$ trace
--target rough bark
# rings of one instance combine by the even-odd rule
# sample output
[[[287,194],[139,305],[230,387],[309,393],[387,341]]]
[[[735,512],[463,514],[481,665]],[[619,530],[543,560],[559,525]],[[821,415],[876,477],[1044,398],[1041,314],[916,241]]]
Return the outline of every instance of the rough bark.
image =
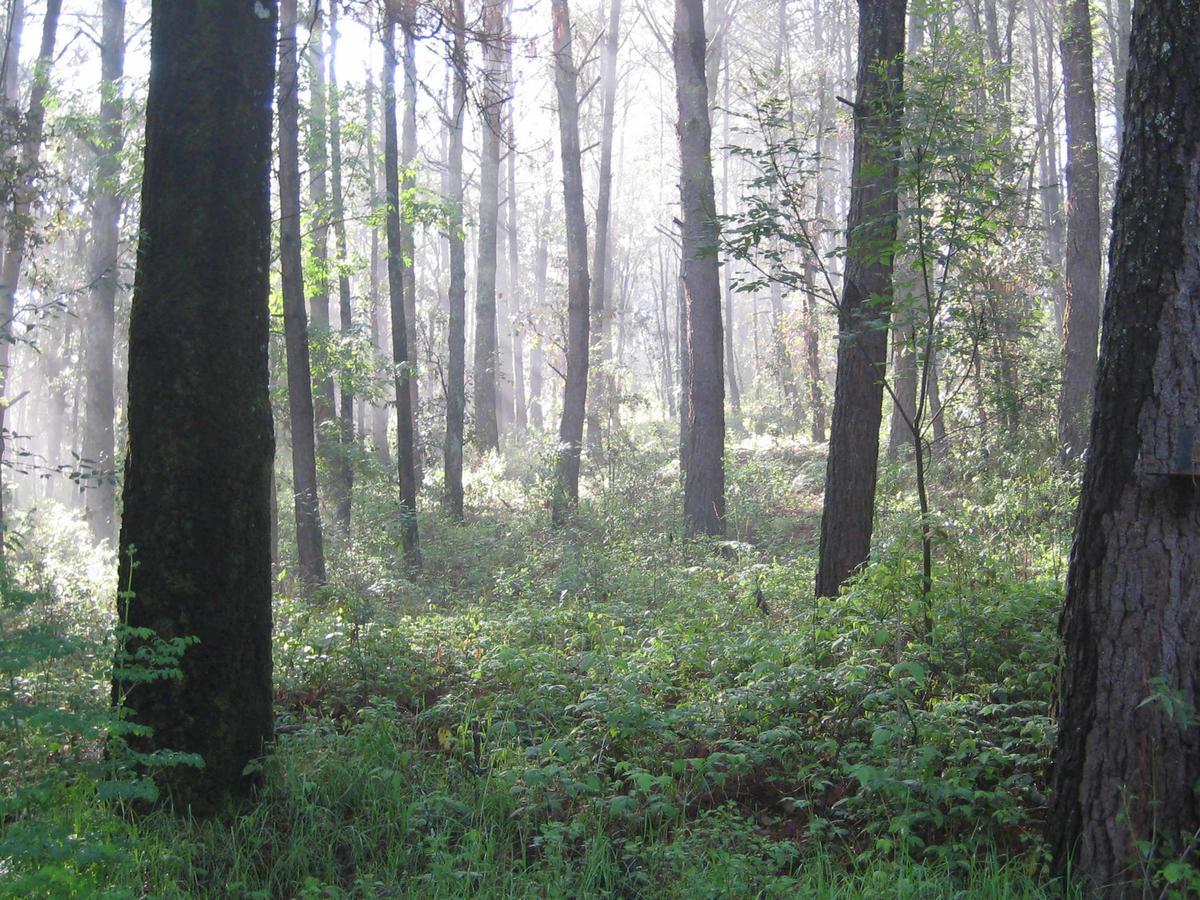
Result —
[[[461,522],[463,515],[463,486],[462,482],[465,396],[466,275],[463,224],[464,195],[463,184],[463,119],[466,103],[466,56],[464,0],[451,0],[449,24],[453,34],[450,64],[453,71],[453,96],[449,122],[448,171],[449,215],[449,291],[448,356],[446,426],[444,456],[445,505],[452,518]]]
[[[1064,648],[1047,833],[1057,869],[1084,879],[1090,896],[1142,897],[1151,885],[1142,882],[1146,855],[1164,863],[1188,855],[1200,826],[1200,734],[1193,721],[1200,698],[1200,507],[1197,503],[1195,444],[1200,393],[1200,94],[1200,6],[1193,0],[1138,0],[1133,16],[1127,111],[1110,252],[1110,273],[1091,433],[1060,631]]]
[[[396,105],[395,72],[397,61],[395,43],[395,19],[388,14],[384,28],[384,54],[383,93],[385,138],[384,155],[386,201],[387,266],[391,322],[392,358],[396,368],[395,384],[397,431],[397,459],[400,500],[399,516],[403,551],[406,563],[415,568],[421,564],[417,520],[417,485],[415,475],[415,454],[411,397],[407,383],[411,373],[405,362],[408,358],[403,286],[404,278],[400,218],[399,144]]]
[[[589,358],[589,280],[587,254],[587,230],[583,191],[577,86],[578,76],[572,52],[572,30],[567,0],[552,0],[556,87],[564,187],[564,204],[567,247],[568,301],[567,369],[552,501],[552,522],[559,526],[570,520],[577,504],[581,448],[585,415]]]
[[[82,454],[96,472],[87,494],[88,520],[94,537],[111,545],[117,535],[116,507],[114,361],[115,302],[118,288],[119,228],[123,204],[120,192],[120,155],[123,148],[122,81],[124,64],[125,0],[104,0],[102,21],[99,149],[93,185],[92,240],[89,268],[91,289],[88,304],[87,340],[84,344],[86,373],[86,412]]]
[[[152,736],[135,741],[141,749],[162,748],[200,754],[205,766],[179,765],[158,770],[164,798],[178,810],[204,815],[251,788],[256,778],[244,770],[272,735],[270,505],[274,445],[268,384],[271,138],[276,18],[274,1],[210,0],[202,4],[154,0],[151,9],[151,60],[138,257],[129,338],[129,438],[120,547],[136,546],[136,560],[122,553],[119,585],[136,595],[122,603],[121,619],[134,628],[151,628],[159,638],[198,637],[180,659],[181,678],[113,685],[137,723],[153,728]]]
[[[1100,314],[1101,243],[1098,153],[1091,25],[1088,0],[1064,0],[1061,51],[1063,65],[1067,144],[1067,214],[1065,342],[1065,361],[1059,409],[1059,442],[1064,459],[1078,458],[1086,447],[1088,416],[1095,373]]]
[[[299,87],[297,37],[297,0],[282,0],[280,8],[278,114],[279,125],[280,264],[283,299],[294,502],[299,569],[302,582],[310,588],[325,582],[326,574],[316,469],[315,424],[302,257],[299,153]]]
[[[705,70],[705,37],[703,8],[700,0],[676,0],[673,45],[681,166],[680,187],[683,218],[681,253],[681,269],[687,308],[687,353],[689,360],[689,420],[684,478],[684,519],[688,534],[723,535],[725,508],[723,459],[725,436],[721,304],[717,251],[719,241],[711,158],[711,132]]]
[[[816,587],[818,596],[835,596],[846,579],[867,561],[871,544],[892,282],[891,255],[879,252],[894,245],[897,233],[897,139],[900,121],[905,23],[905,0],[859,0],[857,96],[854,111],[854,151],[851,176],[851,202],[848,218],[848,246],[839,316],[839,344]]]
[[[483,22],[485,73],[481,88],[481,130],[480,193],[477,241],[474,354],[474,386],[475,442],[481,453],[499,449],[499,428],[497,410],[497,384],[498,368],[496,280],[499,206],[499,177],[502,123],[502,106],[504,97],[502,45],[505,39],[503,23],[503,0],[483,0]]]
[[[26,117],[24,138],[12,205],[6,218],[7,231],[3,263],[0,267],[0,463],[2,463],[8,432],[5,421],[8,397],[8,382],[11,371],[12,332],[16,308],[15,297],[22,272],[28,237],[30,215],[37,193],[35,179],[40,159],[45,117],[45,101],[48,90],[62,0],[48,0]],[[0,553],[3,549],[3,530],[8,524],[3,502],[3,479],[0,477]]]

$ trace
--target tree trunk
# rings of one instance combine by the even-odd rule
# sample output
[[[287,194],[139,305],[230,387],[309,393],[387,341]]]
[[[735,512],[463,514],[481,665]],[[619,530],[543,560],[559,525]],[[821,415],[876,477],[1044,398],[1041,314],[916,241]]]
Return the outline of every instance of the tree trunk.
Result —
[[[687,354],[689,358],[689,420],[684,478],[684,518],[688,534],[723,535],[725,506],[723,461],[725,437],[722,349],[721,297],[717,253],[719,240],[711,159],[711,136],[705,67],[705,37],[703,8],[700,0],[676,0],[673,42],[681,165],[680,187],[683,218],[681,253],[681,268],[687,308]]]
[[[731,409],[735,416],[736,427],[740,428],[741,408],[741,393],[738,376],[738,367],[735,352],[735,327],[736,321],[732,275],[732,259],[726,258],[723,264],[724,327],[724,347],[726,375]],[[727,55],[724,54],[723,77],[724,109],[722,114],[723,136],[723,147],[721,152],[722,172],[721,206],[723,214],[728,215],[730,210],[728,197],[730,176],[729,172],[730,112],[731,107],[729,61]]]
[[[917,363],[914,345],[914,332],[912,323],[904,323],[893,329],[893,361],[892,384],[894,396],[892,403],[887,450],[888,458],[894,460],[911,452],[913,438],[911,425],[917,406]]]
[[[568,311],[567,368],[552,505],[552,520],[555,525],[565,524],[572,516],[577,505],[581,447],[584,427],[589,359],[589,286],[586,225],[582,179],[576,68],[572,53],[572,30],[567,0],[552,0],[556,84],[563,174],[568,276]]]
[[[1064,0],[1061,48],[1063,63],[1067,140],[1067,240],[1066,261],[1065,362],[1059,410],[1059,438],[1063,459],[1076,459],[1086,448],[1087,426],[1095,372],[1100,310],[1101,231],[1100,227],[1098,154],[1090,14],[1087,0]]]
[[[551,210],[551,194],[548,188],[545,193],[542,216],[539,222],[537,249],[535,255],[535,308],[540,314],[544,307],[548,272],[549,254],[547,230],[550,226]],[[542,402],[544,374],[544,358],[543,339],[540,335],[530,350],[530,364],[529,417],[531,426],[539,432],[544,428]]]
[[[117,536],[116,508],[114,362],[115,303],[118,285],[119,235],[123,203],[120,193],[120,157],[123,147],[122,79],[123,75],[125,0],[104,0],[101,46],[100,148],[95,169],[90,270],[91,285],[85,354],[86,376],[86,424],[81,453],[95,471],[95,479],[89,483],[87,502],[89,523],[94,537],[111,545]]]
[[[151,58],[138,257],[129,338],[129,452],[126,462],[121,548],[136,546],[136,559],[122,553],[119,579],[122,621],[133,628],[151,628],[160,639],[198,638],[179,660],[182,677],[127,683],[117,679],[112,692],[152,734],[132,740],[139,750],[165,749],[202,755],[204,766],[180,765],[156,769],[167,801],[178,811],[204,815],[222,807],[227,796],[245,794],[257,779],[245,769],[272,736],[270,502],[274,444],[268,383],[271,134],[276,18],[274,0],[213,0],[203,5],[154,0],[151,9]],[[145,644],[129,636],[124,651],[133,654]]]
[[[514,101],[510,100],[508,119],[509,150],[507,164],[508,189],[507,194],[507,213],[509,288],[514,409],[514,424],[519,434],[523,434],[528,428],[528,415],[525,392],[524,353],[523,343],[522,298],[518,236],[516,163],[517,154],[514,121]]]
[[[499,429],[497,407],[498,350],[497,345],[497,295],[496,288],[499,203],[499,176],[502,123],[501,107],[504,99],[502,43],[506,40],[503,24],[503,0],[483,0],[484,82],[481,86],[481,125],[480,197],[477,244],[475,315],[474,371],[475,442],[481,453],[499,449]]]
[[[414,453],[414,477],[418,486],[422,480],[419,428],[419,333],[416,307],[415,250],[414,222],[411,213],[402,207],[400,219],[406,337],[407,363],[411,370],[407,379],[412,422]],[[400,22],[403,42],[404,102],[404,117],[402,127],[401,162],[403,174],[402,191],[406,197],[413,191],[416,182],[413,168],[417,155],[417,86],[415,30],[417,9],[415,0],[402,0]]]
[[[299,568],[302,581],[309,589],[326,581],[326,574],[316,469],[315,423],[303,273],[298,132],[299,124],[299,88],[297,38],[297,0],[281,0],[280,9],[278,113],[279,129],[280,260],[281,264],[294,500]]]
[[[465,249],[463,230],[464,193],[463,186],[463,119],[466,103],[466,57],[464,0],[451,0],[449,24],[453,35],[450,62],[453,73],[453,97],[450,111],[448,161],[449,223],[449,303],[446,431],[444,449],[445,507],[454,520],[461,521],[464,515],[462,482],[465,396],[465,352],[466,290]]]
[[[309,286],[311,293],[309,300],[311,330],[320,344],[328,347],[331,340],[331,324],[329,302],[328,234],[330,221],[328,197],[327,104],[325,69],[323,0],[313,0],[308,45],[310,103],[307,154],[311,227],[310,234],[315,282]],[[330,352],[317,357],[323,364],[315,374],[314,406],[317,434],[317,445],[322,457],[331,468],[335,467],[339,453],[336,445],[340,427],[336,420],[335,391]]]
[[[1200,178],[1200,5],[1169,0],[1138,0],[1133,17],[1127,111],[1110,254],[1111,265],[1091,433],[1060,630],[1064,651],[1047,833],[1057,870],[1083,879],[1091,896],[1142,897],[1152,885],[1143,880],[1146,863],[1187,859],[1200,826],[1200,735],[1193,718],[1200,699],[1200,619],[1195,602],[1200,586],[1200,508],[1197,504],[1195,445],[1200,393],[1195,374],[1200,368]]]
[[[335,1],[330,7],[329,94],[329,126],[332,184],[332,216],[335,241],[335,267],[337,272],[340,327],[342,335],[348,340],[353,333],[353,319],[343,179],[341,136],[340,99],[336,68],[338,33],[338,5]],[[354,420],[354,399],[348,378],[343,378],[340,388],[339,433],[339,451],[335,468],[335,513],[339,528],[346,534],[350,532],[353,488],[353,456],[355,439]]]
[[[590,334],[593,382],[588,406],[587,427],[589,453],[600,454],[603,444],[603,420],[612,401],[611,354],[611,313],[609,297],[611,195],[612,191],[612,154],[615,123],[618,49],[619,45],[621,0],[610,0],[609,16],[601,62],[601,86],[602,90],[600,156],[595,226],[596,231],[591,272],[593,282],[590,296],[592,321]]]
[[[397,453],[400,499],[400,521],[403,551],[406,563],[413,568],[420,566],[420,555],[417,519],[417,485],[415,475],[415,454],[412,409],[408,381],[412,374],[406,363],[408,355],[403,286],[404,274],[402,255],[398,133],[397,124],[395,79],[396,57],[394,16],[387,14],[384,28],[384,63],[383,88],[385,143],[384,162],[387,206],[386,221],[387,243],[387,261],[393,361],[396,367]]]
[[[28,222],[37,191],[35,179],[40,157],[45,117],[45,102],[48,90],[62,0],[48,0],[38,57],[36,61],[25,124],[26,128],[12,204],[7,220],[8,230],[3,262],[0,268],[0,463],[2,463],[8,433],[5,418],[9,391],[7,383],[11,374],[11,353],[14,318],[16,311],[15,297],[22,272],[28,237]],[[0,478],[0,554],[3,550],[3,533],[8,521],[3,501],[4,486]]]
[[[380,257],[379,227],[371,223],[369,272],[370,329],[373,349],[381,357],[387,356],[388,350],[384,343],[384,336],[387,332],[386,312],[382,301],[379,281]],[[368,71],[366,88],[367,178],[369,185],[370,206],[373,213],[379,210],[384,201],[377,165],[376,146],[377,137],[375,111],[375,87],[372,75]],[[388,428],[387,403],[382,398],[371,404],[371,432],[376,458],[389,470],[392,466]]]
[[[854,114],[854,153],[851,178],[852,197],[847,226],[848,241],[842,299],[839,310],[839,345],[816,588],[818,596],[835,596],[846,579],[868,560],[872,535],[883,390],[887,356],[887,331],[892,285],[892,261],[874,249],[896,241],[897,138],[900,124],[906,0],[860,0],[858,88]]]
[[[688,308],[682,270],[682,259],[675,280],[676,306],[676,346],[680,379],[679,406],[679,455],[680,481],[683,482],[688,466],[690,443],[689,435],[691,424],[690,354],[688,347]]]

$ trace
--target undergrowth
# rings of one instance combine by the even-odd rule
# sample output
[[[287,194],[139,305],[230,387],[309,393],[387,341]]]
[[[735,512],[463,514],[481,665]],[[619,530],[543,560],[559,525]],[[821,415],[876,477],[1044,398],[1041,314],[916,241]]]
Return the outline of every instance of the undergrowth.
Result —
[[[1036,517],[1021,548],[1003,537],[1015,520],[1006,491],[939,495],[938,560],[927,633],[902,468],[884,474],[896,497],[881,513],[880,557],[838,601],[814,602],[811,591],[821,464],[816,448],[760,438],[730,448],[730,541],[684,542],[670,501],[676,490],[671,453],[655,440],[614,449],[572,529],[549,531],[538,466],[493,459],[469,483],[470,525],[453,525],[430,513],[421,519],[426,568],[415,576],[399,567],[388,480],[364,463],[353,540],[332,541],[334,581],[311,600],[292,596],[286,559],[281,566],[275,637],[277,740],[264,759],[262,793],[237,816],[192,823],[160,813],[128,817],[99,790],[109,663],[103,587],[86,592],[47,548],[68,517],[28,523],[30,549],[7,583],[1,635],[7,711],[0,719],[6,797],[0,836],[0,879],[5,893],[29,896],[483,897],[1016,897],[1061,896],[1065,888],[1046,880],[1039,832],[1052,727],[1049,715],[1064,535]],[[1065,493],[1053,479],[1030,503],[1064,505]],[[60,710],[31,729],[16,708]],[[29,784],[47,786],[32,801]]]

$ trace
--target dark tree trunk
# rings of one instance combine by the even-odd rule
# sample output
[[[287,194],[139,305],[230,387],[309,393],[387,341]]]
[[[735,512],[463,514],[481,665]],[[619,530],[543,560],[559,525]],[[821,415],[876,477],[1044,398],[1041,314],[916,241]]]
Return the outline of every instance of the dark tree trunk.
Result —
[[[114,697],[124,699],[133,720],[154,730],[136,742],[142,750],[160,748],[200,754],[204,767],[181,765],[156,770],[174,809],[202,814],[214,811],[231,795],[245,794],[256,778],[244,771],[272,736],[270,501],[274,444],[268,383],[271,129],[276,23],[274,0],[212,0],[202,5],[154,0],[151,10],[151,72],[147,106],[139,249],[129,339],[129,451],[126,462],[121,548],[136,547],[136,560],[121,554],[119,586],[135,596],[122,602],[121,619],[134,628],[151,628],[159,638],[196,637],[180,660],[181,678],[114,684]],[[139,643],[131,638],[125,652],[135,652]]]
[[[497,407],[498,350],[497,343],[497,295],[496,288],[499,200],[499,177],[502,123],[501,109],[504,98],[502,45],[506,38],[503,25],[503,0],[483,0],[483,27],[485,76],[481,91],[481,125],[480,198],[477,243],[474,354],[474,384],[475,442],[480,453],[499,449],[499,429]]]
[[[419,334],[416,304],[417,286],[415,276],[415,237],[413,216],[402,208],[400,220],[403,275],[407,362],[412,370],[407,380],[412,421],[414,452],[414,477],[418,486],[422,479],[419,428]],[[417,8],[414,0],[405,0],[401,4],[400,24],[403,42],[404,102],[404,117],[402,126],[401,161],[403,173],[402,191],[406,197],[416,185],[413,168],[417,155],[417,85],[415,32]]]
[[[592,385],[588,403],[587,426],[589,453],[599,453],[603,445],[603,424],[612,393],[610,362],[611,356],[611,320],[609,274],[610,266],[609,255],[610,214],[612,186],[612,154],[615,123],[618,49],[619,45],[621,0],[610,0],[610,10],[601,62],[601,84],[602,90],[600,156],[595,226],[596,230],[591,271],[593,281],[590,296],[592,322],[590,336]]]
[[[323,0],[313,0],[308,41],[309,88],[310,96],[307,154],[311,226],[310,233],[312,255],[316,277],[310,288],[309,306],[311,329],[317,340],[327,346],[331,340],[331,323],[329,297],[328,237],[330,218],[328,190],[327,105],[325,70]],[[324,366],[315,373],[314,406],[317,434],[317,444],[323,460],[334,470],[340,454],[337,445],[339,433],[335,401],[335,387],[329,352],[325,354]]]
[[[329,126],[332,190],[332,217],[335,242],[335,267],[337,272],[340,326],[342,336],[349,338],[353,330],[353,319],[346,220],[346,207],[344,198],[339,85],[336,70],[338,31],[338,5],[335,1],[330,7],[329,96]],[[340,387],[339,432],[339,451],[335,468],[335,512],[339,529],[346,534],[350,532],[353,489],[353,455],[355,440],[354,417],[354,399],[348,379],[343,379]]]
[[[464,439],[466,287],[465,250],[463,231],[464,192],[463,187],[463,119],[466,103],[466,56],[464,0],[451,0],[450,25],[453,35],[450,63],[453,70],[453,97],[450,111],[448,161],[449,219],[449,294],[447,402],[444,462],[445,505],[452,518],[460,522],[463,518],[463,445]]]
[[[568,278],[568,309],[567,370],[552,502],[552,519],[555,525],[565,524],[572,516],[577,505],[581,448],[584,426],[589,358],[589,285],[586,224],[581,167],[581,151],[578,118],[577,73],[572,53],[572,30],[567,0],[552,0],[556,84],[563,174]]]
[[[35,175],[39,164],[45,117],[45,102],[48,90],[62,0],[48,0],[25,124],[26,129],[19,164],[18,177],[11,208],[7,215],[8,230],[0,276],[0,463],[2,463],[8,432],[5,417],[7,406],[7,381],[11,371],[12,326],[16,310],[15,297],[22,272],[28,237],[28,224],[36,193]],[[4,530],[7,526],[7,514],[3,502],[4,486],[0,478],[0,555],[3,551]]]
[[[906,0],[860,0],[858,86],[854,115],[854,154],[851,177],[852,198],[848,218],[848,245],[842,298],[839,310],[839,345],[816,588],[818,596],[835,596],[846,579],[868,560],[871,545],[883,392],[887,355],[887,333],[892,285],[891,257],[882,257],[877,248],[895,243],[897,231],[897,140],[900,123]]]
[[[1200,368],[1200,77],[1200,5],[1176,0],[1138,0],[1134,10],[1125,127],[1110,253],[1110,273],[1091,433],[1060,630],[1064,651],[1047,833],[1059,873],[1070,867],[1092,896],[1131,897],[1158,896],[1159,885],[1142,882],[1146,858],[1164,862],[1188,857],[1200,827],[1200,735],[1193,718],[1200,699],[1200,509],[1197,501],[1195,443],[1200,394],[1195,374]]]
[[[721,297],[717,253],[719,239],[711,158],[711,134],[705,70],[705,36],[703,6],[700,0],[676,0],[673,42],[681,165],[680,187],[683,218],[681,253],[681,272],[686,297],[689,412],[684,478],[684,518],[688,534],[723,535],[725,506],[723,461],[725,438]]]
[[[95,168],[90,269],[91,285],[85,354],[86,376],[86,423],[81,454],[97,472],[87,494],[88,518],[93,536],[111,545],[117,535],[115,449],[114,351],[115,305],[118,286],[119,228],[123,204],[119,189],[121,151],[123,147],[122,94],[125,0],[104,0],[101,47],[100,148]]]
[[[412,373],[404,363],[408,358],[407,337],[404,304],[399,170],[399,144],[397,124],[395,78],[396,59],[394,18],[388,14],[384,29],[384,59],[383,92],[385,137],[384,158],[387,211],[386,215],[388,283],[390,304],[393,362],[396,366],[397,453],[400,499],[400,522],[403,551],[406,563],[415,568],[421,564],[417,520],[417,485],[415,475],[415,454],[411,397],[407,383]]]
[[[1059,439],[1064,459],[1078,458],[1086,447],[1088,417],[1095,374],[1100,312],[1101,237],[1099,203],[1099,175],[1091,25],[1088,0],[1064,0],[1061,50],[1063,63],[1067,142],[1067,238],[1066,261],[1065,362],[1059,412]]]
[[[309,589],[325,582],[326,575],[316,469],[315,428],[307,319],[305,306],[301,236],[300,180],[298,134],[299,123],[297,25],[297,0],[281,0],[280,9],[278,115],[279,130],[280,259],[281,263],[294,500],[299,569],[302,581]]]

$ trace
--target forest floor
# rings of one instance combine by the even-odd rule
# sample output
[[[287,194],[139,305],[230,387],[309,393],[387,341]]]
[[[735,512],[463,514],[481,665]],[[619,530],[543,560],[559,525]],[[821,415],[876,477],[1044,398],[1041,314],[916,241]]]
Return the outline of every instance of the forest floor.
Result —
[[[163,815],[121,816],[122,803],[142,789],[98,750],[112,726],[107,710],[112,563],[90,548],[78,518],[53,505],[27,517],[15,584],[6,590],[0,649],[4,805],[0,812],[0,894],[32,896],[448,897],[1062,897],[1064,886],[1048,881],[1039,830],[1053,729],[1049,714],[1071,497],[1069,476],[1052,476],[1037,452],[1007,456],[1002,467],[967,456],[938,461],[950,490],[934,492],[938,565],[931,595],[921,598],[915,504],[902,463],[883,472],[875,564],[837,601],[813,602],[812,590],[824,449],[766,437],[746,438],[729,453],[729,541],[682,541],[670,439],[649,434],[608,457],[572,529],[550,530],[538,451],[521,467],[494,460],[474,472],[468,487],[469,525],[453,525],[431,513],[421,519],[424,568],[415,576],[400,569],[391,485],[364,462],[353,538],[330,538],[332,583],[311,600],[292,596],[281,572],[274,638],[279,739],[262,764],[262,793],[239,813],[200,824]]]

